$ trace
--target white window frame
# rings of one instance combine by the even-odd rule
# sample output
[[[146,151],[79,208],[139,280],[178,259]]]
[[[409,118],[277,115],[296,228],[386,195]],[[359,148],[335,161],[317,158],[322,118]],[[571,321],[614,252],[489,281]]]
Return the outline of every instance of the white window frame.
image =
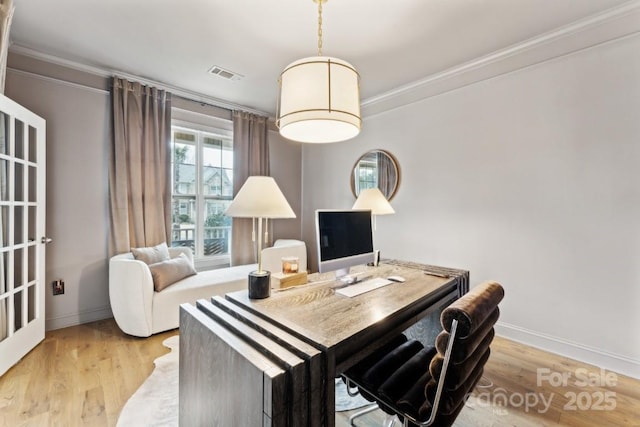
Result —
[[[195,241],[202,244],[195,244],[194,262],[196,269],[200,271],[205,270],[230,266],[230,253],[223,255],[204,255],[204,239],[205,205],[206,199],[211,199],[211,196],[205,196],[202,191],[201,186],[203,178],[203,169],[202,165],[204,153],[203,134],[198,133],[197,137],[195,150],[196,160],[195,194],[173,195],[173,181],[172,184],[172,197],[179,196],[195,197],[196,213],[195,236]],[[173,136],[176,128],[181,129],[188,132],[201,132],[233,142],[232,122],[212,117],[214,124],[208,125],[179,119],[172,119],[171,133],[173,142]],[[171,149],[173,152],[173,145]]]

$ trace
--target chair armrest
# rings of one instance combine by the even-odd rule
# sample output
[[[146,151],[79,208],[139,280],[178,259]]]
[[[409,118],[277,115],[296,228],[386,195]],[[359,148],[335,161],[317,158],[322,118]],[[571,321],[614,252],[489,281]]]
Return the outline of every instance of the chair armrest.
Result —
[[[109,295],[111,307],[115,320],[122,331],[128,334],[141,337],[149,337],[152,333],[152,306],[154,289],[152,277],[148,267],[144,262],[136,260],[123,254],[111,258],[109,264]]]

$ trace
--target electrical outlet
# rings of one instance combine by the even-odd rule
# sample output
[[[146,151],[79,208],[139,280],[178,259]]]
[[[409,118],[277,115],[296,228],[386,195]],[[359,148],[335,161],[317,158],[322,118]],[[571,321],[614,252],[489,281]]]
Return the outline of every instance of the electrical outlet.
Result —
[[[53,295],[60,295],[64,294],[65,290],[64,289],[64,282],[61,278],[57,280],[53,281],[52,284]]]

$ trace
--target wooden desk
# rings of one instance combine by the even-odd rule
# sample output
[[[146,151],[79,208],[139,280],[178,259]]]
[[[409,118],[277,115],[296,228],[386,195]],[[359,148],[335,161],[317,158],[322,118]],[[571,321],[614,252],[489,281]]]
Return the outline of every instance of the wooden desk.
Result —
[[[363,274],[371,273],[372,277],[402,276],[407,280],[403,283],[396,283],[350,298],[334,292],[343,285],[326,275],[310,275],[311,284],[278,292],[273,292],[271,297],[261,300],[249,300],[246,290],[225,295],[226,299],[233,304],[224,304],[227,311],[233,312],[234,304],[241,312],[255,315],[249,322],[246,314],[232,314],[244,322],[264,332],[264,326],[256,325],[261,321],[276,327],[264,335],[279,343],[283,338],[279,335],[294,337],[321,352],[320,376],[321,384],[307,383],[307,390],[315,389],[320,392],[320,405],[306,404],[305,410],[312,411],[299,419],[308,419],[308,425],[334,426],[335,422],[335,399],[334,378],[390,339],[418,322],[431,313],[439,311],[468,290],[468,271],[385,260],[380,266],[363,268]],[[423,274],[425,270],[439,272],[450,276],[445,278]],[[180,405],[182,410],[184,385],[180,384]],[[318,393],[308,393],[308,399],[317,401]],[[295,414],[290,414],[289,420],[298,418]]]

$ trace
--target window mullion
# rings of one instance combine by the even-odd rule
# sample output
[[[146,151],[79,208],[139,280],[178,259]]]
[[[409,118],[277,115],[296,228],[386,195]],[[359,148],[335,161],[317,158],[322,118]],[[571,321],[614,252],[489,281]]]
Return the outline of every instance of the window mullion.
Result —
[[[205,130],[183,126],[173,126],[172,127],[172,137],[175,141],[179,140],[183,156],[179,166],[174,166],[172,173],[172,213],[173,225],[172,232],[174,241],[179,240],[175,245],[188,245],[193,248],[197,268],[210,268],[216,266],[228,265],[229,261],[228,239],[231,226],[223,215],[224,210],[231,200],[230,183],[232,176],[232,168],[228,168],[232,155],[222,153],[222,149],[231,150],[230,135],[227,131],[216,129]],[[177,150],[174,145],[172,156],[176,156]],[[182,213],[182,203],[187,205]],[[188,219],[183,218],[183,214],[188,214]],[[228,156],[223,161],[223,155]],[[205,242],[206,237],[211,242]]]
[[[196,158],[196,207],[197,211],[196,220],[196,231],[197,235],[196,240],[198,243],[196,249],[196,256],[199,258],[204,257],[204,209],[203,180],[204,133],[200,132],[197,132],[198,138],[197,137]]]

